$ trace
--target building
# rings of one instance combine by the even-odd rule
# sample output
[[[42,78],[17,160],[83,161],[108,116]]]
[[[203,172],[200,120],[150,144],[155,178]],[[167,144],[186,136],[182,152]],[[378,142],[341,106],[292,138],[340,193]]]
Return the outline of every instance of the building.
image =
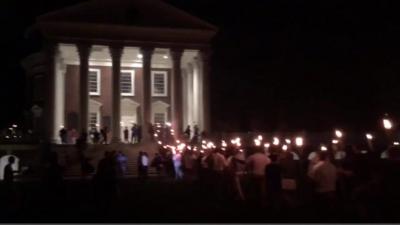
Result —
[[[31,32],[39,33],[44,45],[43,50],[26,58],[23,63],[28,75],[28,95],[32,107],[39,105],[43,108],[42,120],[45,121],[43,129],[46,138],[55,142],[59,141],[58,134],[60,127],[82,131],[87,131],[93,127],[101,128],[107,126],[110,130],[114,141],[118,141],[125,126],[131,127],[133,123],[141,124],[144,138],[148,137],[147,129],[151,123],[171,122],[177,133],[182,132],[186,125],[198,125],[201,130],[209,131],[210,127],[208,81],[209,74],[210,42],[217,30],[215,26],[209,24],[159,0],[93,0],[39,16]]]

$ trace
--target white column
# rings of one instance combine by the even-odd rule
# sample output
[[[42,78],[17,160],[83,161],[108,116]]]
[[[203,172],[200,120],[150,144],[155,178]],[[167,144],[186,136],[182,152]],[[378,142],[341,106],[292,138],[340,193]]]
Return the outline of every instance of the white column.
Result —
[[[203,128],[201,126],[200,128],[199,113],[200,110],[199,105],[199,87],[198,82],[199,78],[199,71],[198,66],[195,62],[193,65],[194,66],[192,78],[193,80],[193,120],[194,124],[198,125],[200,130]]]
[[[57,143],[61,143],[61,140],[59,136],[59,131],[62,125],[63,126],[64,126],[65,116],[64,114],[65,110],[65,76],[66,66],[63,62],[59,52],[56,56],[55,77],[55,96],[54,100],[55,100],[54,104],[55,108],[54,113],[55,111],[55,121],[53,125],[54,126],[53,135],[53,139]]]
[[[185,130],[187,128],[185,127],[189,124],[188,121],[188,93],[187,76],[187,70],[186,68],[182,68],[182,80],[183,86],[182,84],[183,100],[183,126]]]
[[[197,71],[197,76],[198,96],[197,95],[198,102],[198,122],[199,128],[200,130],[204,130],[205,126],[204,121],[204,110],[203,85],[203,64],[201,58],[197,56],[196,58],[195,56],[195,60]]]
[[[194,122],[194,108],[193,99],[194,101],[193,94],[193,68],[192,64],[189,63],[188,65],[187,76],[187,85],[188,95],[187,99],[188,107],[188,124],[192,126],[193,128]]]

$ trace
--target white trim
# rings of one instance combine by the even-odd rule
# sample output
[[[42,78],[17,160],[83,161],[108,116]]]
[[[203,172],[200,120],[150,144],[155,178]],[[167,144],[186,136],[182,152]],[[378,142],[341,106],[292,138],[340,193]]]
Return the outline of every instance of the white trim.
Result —
[[[167,71],[151,71],[151,88],[152,96],[159,97],[164,97],[168,96],[168,75]],[[155,73],[159,74],[163,74],[164,78],[164,93],[158,94],[160,93],[154,93],[155,90],[154,85],[154,74],[157,74]]]
[[[131,92],[129,93],[122,93],[122,88],[121,91],[121,96],[135,96],[135,81],[134,83],[135,77],[135,70],[121,70],[121,73],[130,73],[131,75]]]
[[[92,96],[100,96],[101,92],[101,70],[96,68],[89,68],[89,72],[96,72],[97,78],[97,92],[89,92],[89,95]]]
[[[140,61],[132,63],[132,61],[127,61],[125,62],[121,62],[121,67],[122,67],[143,68],[142,63]],[[101,61],[95,60],[97,61],[89,61],[89,66],[105,66],[112,67],[112,62],[106,61]],[[159,69],[171,69],[171,67],[172,66],[159,63],[152,63],[152,68]],[[75,65],[79,66],[80,65],[79,61],[75,60],[65,60],[65,63],[69,65]]]

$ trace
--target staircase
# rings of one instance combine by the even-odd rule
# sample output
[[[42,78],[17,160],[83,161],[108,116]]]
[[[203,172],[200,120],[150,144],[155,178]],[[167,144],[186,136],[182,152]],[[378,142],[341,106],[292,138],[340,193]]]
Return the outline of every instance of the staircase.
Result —
[[[154,156],[157,151],[157,143],[148,142],[147,143],[133,144],[111,144],[107,145],[97,144],[90,145],[84,155],[90,159],[90,164],[96,168],[100,160],[104,157],[104,153],[107,151],[122,151],[127,157],[127,171],[125,177],[138,177],[138,168],[137,161],[139,151],[146,151],[149,156],[149,162],[151,162]],[[75,146],[69,145],[60,145],[55,148],[59,156],[59,164],[65,167],[64,176],[66,178],[77,178],[81,177],[81,166],[78,157],[77,151]],[[151,176],[157,176],[155,168],[149,166],[148,175]]]

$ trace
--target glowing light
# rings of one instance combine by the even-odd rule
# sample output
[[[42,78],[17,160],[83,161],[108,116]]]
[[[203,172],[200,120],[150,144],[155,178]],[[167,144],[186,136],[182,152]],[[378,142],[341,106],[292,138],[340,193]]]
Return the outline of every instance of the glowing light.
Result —
[[[400,145],[400,143],[398,142],[393,142],[393,145],[397,145],[396,146]]]
[[[206,141],[204,140],[203,139],[202,144],[206,144]]]
[[[393,127],[392,122],[388,119],[383,119],[383,124],[384,128],[389,130],[390,129]]]
[[[366,137],[368,140],[372,140],[373,138],[374,137],[370,134],[368,133],[367,132]]]
[[[168,59],[168,56],[166,55],[163,56],[164,59]]]
[[[17,125],[15,124],[12,125],[13,128],[17,128]]]
[[[333,139],[332,142],[332,144],[338,144],[340,142],[336,139]]]
[[[140,60],[141,58],[142,60],[143,56],[142,54],[138,54],[137,56]]]
[[[287,144],[291,144],[291,140],[289,139],[285,139],[285,141]]]
[[[222,147],[227,147],[227,143],[224,141],[222,141],[222,145],[221,143]]]
[[[322,145],[321,146],[321,151],[327,151],[328,150],[326,146]]]
[[[282,150],[285,151],[289,148],[288,147],[285,143],[282,147]]]
[[[162,145],[162,142],[160,141],[156,142],[160,145]]]
[[[298,147],[303,146],[303,144],[304,142],[302,137],[296,137],[295,140],[296,146],[300,146]]]
[[[254,140],[256,146],[260,146],[261,145],[261,141],[257,139]]]
[[[176,143],[179,144],[180,142],[180,140],[176,140]]]
[[[180,143],[182,144],[179,144],[177,148],[178,148],[178,150],[182,151],[186,146],[184,143]]]
[[[7,135],[7,136],[4,137],[7,139],[11,138]]]
[[[65,127],[62,125],[60,125],[61,130],[63,128]]]
[[[275,137],[273,137],[273,145],[279,145],[280,141],[279,138]]]
[[[341,138],[343,135],[343,133],[339,130],[335,130],[335,133],[336,137]]]
[[[100,124],[96,123],[96,127],[100,127]]]
[[[258,140],[261,140],[259,141],[263,140],[263,139],[262,135],[258,135]]]
[[[270,147],[270,143],[265,143],[264,146],[265,148],[269,148]]]
[[[166,126],[170,127],[171,125],[171,123],[169,122],[164,123],[166,124]]]
[[[241,152],[243,152],[243,149],[238,150]]]

